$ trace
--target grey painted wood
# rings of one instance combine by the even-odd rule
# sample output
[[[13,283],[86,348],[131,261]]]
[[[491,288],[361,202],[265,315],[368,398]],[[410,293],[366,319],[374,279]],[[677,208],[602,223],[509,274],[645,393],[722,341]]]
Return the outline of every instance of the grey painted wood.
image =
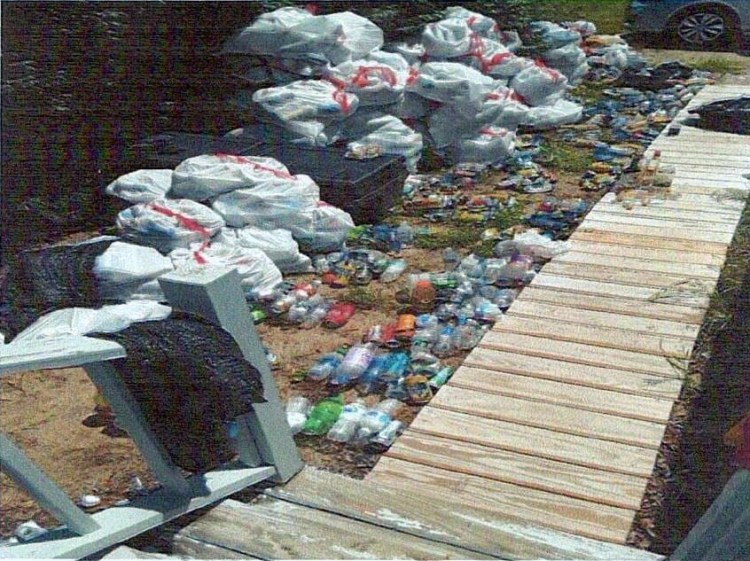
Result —
[[[249,486],[270,478],[275,474],[273,467],[248,468],[237,465],[215,470],[202,476],[194,476],[189,481],[200,479],[207,492],[206,496],[196,496],[184,502],[164,488],[127,505],[112,507],[91,516],[101,526],[98,530],[82,536],[75,535],[65,528],[56,529],[33,541],[0,548],[0,559],[26,559],[79,558],[91,555],[108,547],[121,542],[184,514],[211,504]]]
[[[148,426],[139,407],[116,371],[110,364],[101,362],[84,365],[87,374],[111,406],[120,424],[128,433],[134,441],[160,483],[174,494],[187,498],[191,493],[190,487],[185,479],[169,457],[164,447],[154,435]]]
[[[750,470],[739,470],[729,480],[720,494],[692,529],[670,558],[674,561],[740,561],[750,559]]]
[[[3,472],[20,486],[43,508],[78,534],[85,534],[93,532],[99,528],[98,524],[88,515],[82,511],[68,498],[67,494],[50,479],[6,436],[0,433],[0,463]]]
[[[460,503],[452,502],[450,493],[446,492],[442,498],[424,492],[416,485],[407,495],[400,489],[381,485],[369,479],[362,481],[307,466],[303,471],[284,486],[266,490],[265,494],[290,502],[318,509],[419,537],[468,549],[475,552],[501,559],[539,559],[617,561],[656,561],[663,557],[639,550],[572,535],[519,520],[510,511],[505,517],[476,508],[465,508]]]
[[[88,337],[73,336],[46,340],[42,343],[36,341],[12,343],[5,345],[0,345],[0,375],[4,375],[40,369],[57,369],[83,365],[87,363],[110,360],[126,356],[125,350],[117,343]]]
[[[302,468],[303,464],[293,439],[263,347],[255,329],[236,270],[205,269],[202,273],[186,275],[175,272],[161,277],[158,281],[170,303],[177,308],[198,314],[219,325],[232,335],[248,361],[256,367],[261,374],[266,402],[254,405],[253,414],[244,416],[240,421],[246,422],[262,460],[276,467],[278,481],[287,481]]]

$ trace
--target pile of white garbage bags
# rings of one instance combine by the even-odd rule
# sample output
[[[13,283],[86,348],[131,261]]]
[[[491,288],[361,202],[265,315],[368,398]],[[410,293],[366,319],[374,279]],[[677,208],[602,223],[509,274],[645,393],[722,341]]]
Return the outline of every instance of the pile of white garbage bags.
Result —
[[[439,154],[462,162],[499,163],[513,153],[515,131],[520,124],[543,130],[580,119],[582,107],[563,99],[569,85],[582,77],[588,69],[585,52],[578,46],[583,36],[596,30],[588,22],[573,22],[564,27],[548,22],[537,22],[531,27],[546,49],[539,61],[514,54],[522,44],[517,32],[501,30],[493,19],[461,7],[446,8],[444,19],[425,25],[419,45],[383,45],[383,32],[372,22],[349,12],[315,16],[297,8],[283,8],[263,15],[228,41],[223,48],[224,54],[262,56],[276,71],[283,70],[283,76],[274,75],[277,86],[239,94],[236,103],[254,116],[283,130],[279,136],[292,142],[321,146],[344,140],[355,154],[372,144],[382,152],[402,155],[413,173],[426,143]]]

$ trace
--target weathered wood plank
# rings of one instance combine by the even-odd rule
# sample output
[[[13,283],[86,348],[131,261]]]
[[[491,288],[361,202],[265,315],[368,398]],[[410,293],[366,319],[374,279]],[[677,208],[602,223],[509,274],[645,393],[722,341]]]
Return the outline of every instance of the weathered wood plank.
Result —
[[[642,217],[635,212],[629,213],[614,213],[603,211],[596,207],[587,215],[586,221],[613,224],[620,224],[631,225],[665,231],[668,235],[672,235],[672,230],[687,230],[691,232],[711,232],[727,234],[733,234],[737,220],[731,221],[709,221],[698,219],[690,219],[686,216],[681,219],[673,215],[672,217],[664,216]]]
[[[133,559],[169,559],[178,560],[185,559],[184,557],[151,552],[142,551],[126,546],[122,545],[101,557],[102,561]]]
[[[600,231],[616,233],[641,235],[656,238],[683,240],[693,240],[726,245],[732,242],[733,232],[718,232],[701,229],[688,225],[666,224],[662,226],[644,226],[630,223],[608,222],[586,218],[579,227],[585,231]]]
[[[610,256],[649,261],[659,261],[673,263],[678,262],[690,265],[701,265],[714,268],[719,271],[725,260],[724,255],[714,255],[710,253],[706,253],[667,249],[651,248],[623,245],[614,243],[586,241],[575,238],[572,242],[572,252],[593,254],[605,256]]]
[[[610,349],[605,352],[600,347],[564,341],[553,341],[545,338],[513,333],[501,333],[490,331],[485,335],[480,343],[480,347],[524,354],[582,364],[607,368],[611,367],[622,370],[628,370],[648,374],[659,375],[669,378],[682,379],[682,373],[675,367],[680,361],[659,356],[615,349]]]
[[[656,450],[659,448],[665,426],[661,424],[590,412],[584,414],[578,409],[498,395],[452,386],[444,386],[430,403],[431,407],[435,407],[482,417],[510,422],[572,434]]]
[[[712,265],[702,265],[677,261],[660,261],[638,258],[595,254],[578,251],[570,251],[555,258],[555,263],[573,263],[611,267],[636,271],[643,271],[653,273],[660,273],[685,277],[695,277],[716,280],[720,275],[720,268]]]
[[[71,336],[67,337],[45,340],[42,345],[39,341],[17,342],[12,342],[6,345],[0,345],[0,375],[10,374],[41,369],[61,369],[96,362],[100,362],[126,357],[125,351],[118,343],[89,337]]]
[[[257,559],[251,556],[238,552],[189,538],[180,534],[176,534],[172,539],[172,549],[174,553],[181,555],[188,559],[204,559],[208,560],[229,559]]]
[[[618,267],[589,264],[571,263],[554,260],[544,265],[543,274],[549,274],[571,278],[581,278],[624,285],[657,288],[661,288],[679,285],[690,279],[694,279],[696,286],[702,286],[704,295],[710,295],[716,283],[714,279],[708,279],[686,275],[678,275],[628,269]]]
[[[708,253],[714,256],[725,256],[727,249],[727,244],[721,243],[705,242],[656,237],[637,234],[630,234],[618,232],[609,232],[579,227],[571,236],[570,240],[576,242],[581,241],[612,244],[633,247],[642,247],[657,250],[661,249],[668,250]]]
[[[399,558],[422,559],[443,559],[490,558],[482,554],[420,538],[319,510],[261,495],[255,503],[247,504],[228,499],[182,530],[181,535],[263,559],[388,559]]]
[[[516,301],[528,301],[542,302],[573,307],[583,310],[588,310],[619,314],[625,316],[665,320],[700,325],[705,314],[705,309],[692,307],[666,304],[662,302],[652,302],[620,297],[599,296],[588,293],[577,293],[565,290],[559,290],[553,287],[547,288],[540,285],[533,285],[525,288]]]
[[[673,403],[662,399],[656,399],[546,380],[468,366],[464,363],[453,375],[449,382],[451,386],[474,390],[532,401],[536,401],[605,414],[658,423],[666,423],[669,419]]]
[[[284,486],[266,490],[267,494],[291,502],[324,510],[355,519],[394,529],[404,533],[463,547],[502,559],[526,559],[624,561],[656,561],[659,556],[638,550],[591,540],[523,522],[511,515],[485,514],[472,506],[468,508],[446,501],[449,497],[440,497],[433,493],[423,495],[416,486],[409,493],[409,500],[404,500],[403,490],[379,485],[370,479],[362,481],[318,469],[307,467]]]
[[[626,394],[651,397],[671,402],[679,396],[683,382],[680,380],[622,370],[589,366],[583,368],[578,364],[511,352],[475,347],[463,362],[464,366],[514,374],[586,387],[602,389]]]
[[[447,470],[459,474],[471,475],[616,507],[637,511],[640,507],[643,494],[648,479],[604,472],[561,462],[553,461],[455,440],[408,432],[399,438],[386,454],[388,457]]]
[[[667,356],[688,359],[695,341],[656,334],[635,333],[631,331],[609,327],[597,327],[546,318],[536,318],[504,316],[494,326],[492,330],[499,333],[519,333],[559,341],[566,341],[579,343],[611,349],[617,349],[661,356]]]
[[[669,287],[651,288],[620,284],[612,282],[575,278],[543,272],[535,277],[530,286],[539,287],[574,293],[619,298],[664,304],[673,304],[677,306],[687,306],[705,310],[709,304],[709,296],[690,290],[689,284],[683,286],[675,285],[673,289]]]
[[[742,213],[741,209],[734,209],[730,210],[726,207],[719,207],[720,212],[714,212],[701,210],[693,211],[681,208],[677,209],[650,205],[646,206],[638,205],[627,208],[618,203],[600,203],[589,213],[588,217],[594,217],[598,220],[612,219],[616,217],[623,217],[641,220],[660,220],[664,222],[685,221],[699,223],[721,224],[736,227]]]
[[[712,196],[728,195],[739,198],[741,194],[750,192],[750,181],[746,179],[741,179],[723,178],[719,180],[712,180],[697,178],[675,178],[672,182],[670,188],[670,192],[677,195],[686,194],[696,194]]]
[[[655,150],[662,150],[662,154],[666,154],[677,150],[678,154],[670,154],[671,157],[678,157],[685,154],[695,157],[709,157],[711,162],[715,156],[716,157],[733,162],[750,161],[750,147],[739,145],[728,140],[714,142],[702,145],[696,142],[697,138],[681,134],[677,137],[663,136],[654,141],[645,153],[647,155],[653,155]]]
[[[452,501],[465,507],[473,506],[478,509],[500,514],[510,512],[525,520],[561,531],[569,532],[591,538],[623,544],[633,520],[633,511],[588,502],[468,475],[457,477],[455,473],[440,469],[389,458],[383,456],[371,473],[369,478],[382,485],[392,486],[406,492],[417,487],[421,492],[436,494],[440,496],[450,495]]]
[[[607,328],[614,328],[642,333],[666,335],[694,341],[700,329],[700,325],[639,317],[582,309],[578,308],[573,305],[555,304],[517,299],[508,311],[507,316],[547,319]]]
[[[406,432],[417,432],[511,451],[611,472],[649,478],[652,472],[655,460],[654,450],[607,441],[574,435],[517,423],[497,420],[431,407],[424,407]]]
[[[665,193],[654,193],[644,206],[641,202],[635,203],[635,209],[641,208],[682,209],[693,212],[726,214],[732,216],[742,212],[745,206],[745,201],[738,198],[729,198],[721,196],[721,192],[710,194],[684,193],[674,193],[669,190]],[[618,201],[618,195],[614,193],[606,193],[595,206],[608,207],[617,207],[622,208],[622,202]]]
[[[707,188],[746,188],[747,180],[743,178],[743,174],[747,173],[747,169],[734,169],[726,170],[719,175],[715,170],[709,170],[689,169],[682,168],[675,171],[675,179],[671,186],[674,190],[676,180],[678,185],[684,180],[691,183]]]

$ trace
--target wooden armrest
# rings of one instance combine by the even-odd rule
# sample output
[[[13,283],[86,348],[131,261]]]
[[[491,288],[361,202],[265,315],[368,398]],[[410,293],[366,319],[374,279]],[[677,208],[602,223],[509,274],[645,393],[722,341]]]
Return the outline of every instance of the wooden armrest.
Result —
[[[0,346],[0,375],[10,374],[33,370],[46,369],[55,369],[73,367],[95,362],[105,361],[126,357],[126,352],[119,344],[104,340],[80,336],[72,336],[62,338],[14,343]]]

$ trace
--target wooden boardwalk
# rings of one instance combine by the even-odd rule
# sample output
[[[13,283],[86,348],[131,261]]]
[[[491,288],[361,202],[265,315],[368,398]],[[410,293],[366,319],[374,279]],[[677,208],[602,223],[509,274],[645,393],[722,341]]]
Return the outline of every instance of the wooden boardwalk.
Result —
[[[624,546],[648,482],[673,405],[682,390],[684,370],[745,203],[750,184],[742,175],[750,171],[750,137],[703,131],[685,126],[679,136],[660,135],[648,150],[661,149],[663,161],[677,166],[670,199],[628,209],[608,195],[595,206],[571,238],[572,250],[548,263],[452,377],[362,482],[307,467],[284,487],[266,490],[259,501],[249,505],[229,500],[181,531],[175,538],[175,553],[206,558],[411,558],[656,560],[661,557]],[[705,88],[688,107],[750,92],[750,87],[714,86]]]
[[[416,487],[450,494],[456,502],[514,515],[534,524],[606,542],[624,543],[640,505],[674,402],[681,392],[683,373],[742,211],[750,184],[742,175],[750,172],[750,137],[704,131],[684,125],[678,136],[659,135],[646,153],[661,150],[663,162],[677,168],[670,198],[627,208],[610,194],[597,203],[571,238],[571,251],[550,261],[437,395],[369,474],[372,481],[406,491]],[[750,92],[750,87],[710,86],[701,91],[688,107]],[[687,108],[675,119],[680,123],[687,115]]]

